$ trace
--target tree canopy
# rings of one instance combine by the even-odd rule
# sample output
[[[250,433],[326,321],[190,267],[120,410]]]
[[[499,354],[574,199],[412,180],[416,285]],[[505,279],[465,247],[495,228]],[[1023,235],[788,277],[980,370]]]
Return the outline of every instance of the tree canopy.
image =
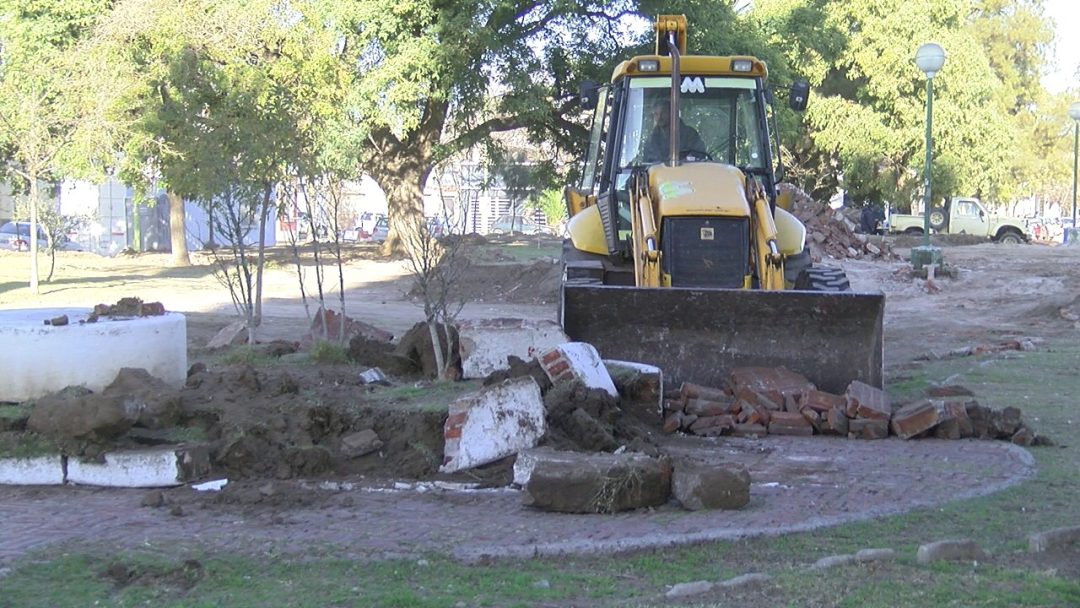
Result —
[[[1,72],[5,108],[18,108],[37,91],[73,117],[92,109],[102,119],[90,144],[64,147],[72,162],[55,163],[47,171],[56,178],[112,164],[136,187],[165,187],[178,196],[209,202],[228,188],[254,188],[311,175],[372,176],[388,194],[392,247],[400,227],[418,224],[424,186],[433,168],[463,151],[481,145],[495,161],[506,151],[494,133],[521,129],[534,144],[539,166],[554,176],[556,154],[575,156],[585,143],[585,119],[575,97],[582,80],[606,80],[617,61],[652,48],[651,20],[659,12],[688,14],[692,52],[755,54],[765,59],[778,89],[803,76],[815,86],[810,106],[802,118],[780,110],[784,147],[799,184],[823,197],[840,183],[855,199],[904,203],[918,193],[925,148],[926,80],[911,60],[919,43],[933,39],[945,47],[949,58],[934,82],[934,193],[977,194],[992,202],[1052,193],[1064,176],[1064,98],[1049,95],[1039,84],[1052,38],[1039,0],[757,0],[749,7],[719,1],[479,0],[244,0],[0,0],[4,45]],[[20,73],[62,59],[72,66],[65,71],[42,69],[40,85]],[[83,121],[49,128],[66,142]],[[27,139],[6,130],[6,158],[15,159],[14,143]],[[91,85],[74,96],[72,81]]]

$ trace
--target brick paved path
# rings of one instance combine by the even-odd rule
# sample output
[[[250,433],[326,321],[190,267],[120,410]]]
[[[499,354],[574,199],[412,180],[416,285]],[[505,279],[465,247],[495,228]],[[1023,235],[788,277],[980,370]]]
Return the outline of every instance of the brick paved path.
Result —
[[[686,512],[675,506],[607,516],[544,513],[520,505],[520,492],[510,489],[466,491],[438,489],[429,484],[403,489],[346,484],[335,489],[321,489],[313,482],[250,482],[233,488],[246,487],[257,502],[230,503],[225,497],[181,487],[165,491],[166,507],[140,507],[147,491],[67,487],[0,487],[0,564],[10,563],[32,551],[61,543],[71,551],[89,543],[125,548],[155,548],[167,552],[196,547],[251,552],[297,552],[333,546],[337,555],[363,557],[407,556],[435,552],[470,561],[502,556],[602,552],[797,531],[890,514],[986,494],[1019,483],[1036,472],[1029,452],[1001,441],[861,441],[815,437],[725,441],[703,446],[702,440],[671,439],[670,452],[748,464],[754,481],[749,506],[737,512]],[[183,515],[171,514],[178,505]]]

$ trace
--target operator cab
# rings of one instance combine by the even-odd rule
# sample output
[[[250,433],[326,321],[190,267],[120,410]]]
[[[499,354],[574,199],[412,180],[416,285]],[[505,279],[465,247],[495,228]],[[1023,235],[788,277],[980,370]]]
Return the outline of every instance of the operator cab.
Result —
[[[613,84],[598,91],[590,141],[580,190],[603,199],[613,196],[616,200],[619,240],[631,229],[628,184],[633,171],[669,161],[670,114],[672,81],[669,73],[618,78]],[[768,106],[761,77],[755,75],[741,76],[686,74],[681,79],[680,100],[677,106],[680,128],[679,162],[718,162],[734,166],[761,179],[767,192],[774,193],[772,162],[766,110]],[[638,58],[630,63],[646,63],[649,58]]]

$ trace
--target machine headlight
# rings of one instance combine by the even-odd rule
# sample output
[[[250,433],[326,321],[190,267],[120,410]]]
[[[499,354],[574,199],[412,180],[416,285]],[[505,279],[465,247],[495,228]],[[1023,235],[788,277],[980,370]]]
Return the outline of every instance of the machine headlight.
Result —
[[[644,72],[658,72],[659,70],[660,64],[659,60],[652,59],[648,60],[640,60],[638,63],[638,67],[639,71]]]
[[[748,59],[733,59],[731,65],[732,71],[737,72],[751,72],[753,69],[753,61]]]

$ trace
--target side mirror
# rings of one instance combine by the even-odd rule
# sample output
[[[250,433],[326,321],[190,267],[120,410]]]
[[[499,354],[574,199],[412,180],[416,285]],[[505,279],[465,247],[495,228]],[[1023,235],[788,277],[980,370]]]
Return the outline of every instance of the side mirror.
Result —
[[[807,105],[810,90],[810,86],[808,81],[800,79],[794,82],[791,88],[789,99],[789,106],[793,111],[801,112],[805,110]]]
[[[599,96],[598,93],[600,87],[596,82],[585,80],[579,86],[579,97],[581,107],[586,110],[592,110],[596,108]]]

